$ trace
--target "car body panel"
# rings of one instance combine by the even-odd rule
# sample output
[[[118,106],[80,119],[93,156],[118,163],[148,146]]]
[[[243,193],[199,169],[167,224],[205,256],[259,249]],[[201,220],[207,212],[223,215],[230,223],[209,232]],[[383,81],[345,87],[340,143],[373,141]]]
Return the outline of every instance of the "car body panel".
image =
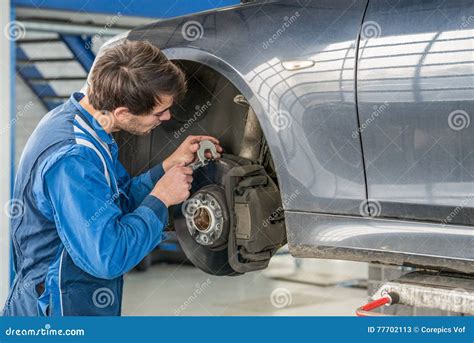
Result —
[[[377,216],[443,222],[447,224],[474,225],[474,125],[469,125],[474,106],[474,23],[469,24],[466,15],[474,11],[474,3],[468,0],[450,1],[416,1],[402,0],[392,4],[381,1],[370,1],[363,24],[361,38],[358,59],[358,104],[361,124],[367,123],[361,133],[367,172],[368,197],[379,204]]]
[[[148,40],[161,48],[170,59],[194,61],[213,69],[228,79],[246,98],[256,113],[275,162],[284,207],[290,251],[294,256],[343,259],[417,266],[474,273],[473,229],[439,221],[447,213],[439,210],[444,206],[451,208],[468,192],[469,178],[456,176],[451,183],[446,182],[438,200],[429,189],[440,180],[438,172],[428,169],[438,167],[447,171],[441,152],[435,153],[425,150],[432,159],[414,167],[416,172],[407,176],[403,185],[396,181],[407,169],[406,163],[423,152],[423,137],[406,136],[405,141],[414,146],[401,146],[405,156],[390,145],[387,153],[380,145],[377,125],[388,125],[394,133],[402,124],[412,126],[422,133],[451,135],[446,127],[446,111],[468,101],[472,109],[472,96],[462,90],[458,95],[452,79],[443,84],[454,91],[428,93],[428,104],[423,91],[423,76],[407,72],[401,76],[403,83],[402,88],[395,82],[396,76],[383,74],[381,83],[369,70],[379,68],[388,74],[391,67],[383,69],[384,62],[402,63],[402,59],[387,56],[391,51],[369,52],[367,42],[357,50],[363,22],[379,20],[381,26],[390,25],[385,34],[390,35],[395,23],[386,12],[366,1],[337,0],[333,1],[308,1],[303,5],[293,1],[279,1],[249,4],[162,21],[134,29],[127,37],[132,40]],[[406,38],[412,30],[421,35],[425,29],[433,33],[435,23],[431,20],[405,21],[401,19],[411,6],[404,1],[397,15],[401,24],[393,37]],[[446,136],[447,148],[459,153],[473,138],[454,132],[454,136]],[[401,96],[400,100],[383,107],[383,115],[377,115],[376,122],[364,127],[376,107],[386,103],[386,96]],[[446,67],[443,77],[448,79],[463,71],[454,62],[452,67]],[[380,55],[387,60],[372,63],[370,53]],[[383,169],[387,176],[383,178],[376,174],[376,167]],[[410,9],[423,9],[424,2],[418,1]],[[365,208],[367,199],[375,201],[375,207]],[[367,186],[364,163],[370,165]],[[377,219],[369,216],[387,216],[393,220]],[[404,98],[407,89],[415,101]],[[355,79],[358,55],[361,66]],[[149,146],[153,139],[141,137]],[[427,84],[443,82],[435,78]],[[441,101],[433,102],[433,96],[438,96]],[[399,160],[389,161],[393,155]],[[429,63],[425,59],[416,63]],[[383,155],[377,163],[378,153]],[[423,181],[423,171],[428,177]],[[457,105],[448,104],[452,99]]]
[[[396,264],[467,273],[473,273],[474,258],[472,251],[472,228],[465,226],[459,226],[451,225],[449,229],[440,224],[418,222],[402,220],[393,220],[363,217],[333,215],[287,211],[285,215],[288,231],[289,250],[293,256],[300,257],[343,259],[390,264]]]
[[[351,133],[358,127],[355,103],[355,44],[366,1],[338,1],[311,1],[302,8],[293,1],[274,2],[239,6],[232,9],[204,13],[165,21],[132,30],[128,39],[146,39],[161,47],[170,59],[196,60],[216,70],[229,78],[249,101],[257,115],[273,156],[282,193],[293,201],[284,202],[285,209],[295,209],[320,212],[357,214],[360,202],[366,198],[363,163],[359,139],[351,139]],[[294,71],[283,69],[281,61],[312,60],[316,62],[312,67]],[[186,35],[186,26],[194,23],[197,31],[201,29],[202,37],[194,40]]]

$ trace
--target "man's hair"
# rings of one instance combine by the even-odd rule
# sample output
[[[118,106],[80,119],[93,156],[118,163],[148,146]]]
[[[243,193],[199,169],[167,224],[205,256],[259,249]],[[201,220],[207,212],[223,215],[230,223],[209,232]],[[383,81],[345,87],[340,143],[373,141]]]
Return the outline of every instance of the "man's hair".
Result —
[[[178,100],[186,93],[186,83],[185,76],[182,70],[168,59],[159,48],[146,41],[133,41],[125,40],[124,42],[106,49],[98,58],[94,65],[89,83],[88,93],[89,101],[94,108],[101,111],[112,111],[119,107],[127,107],[130,112],[135,115],[142,115],[151,114],[153,109],[157,104],[162,102],[162,96],[172,96],[174,100]]]

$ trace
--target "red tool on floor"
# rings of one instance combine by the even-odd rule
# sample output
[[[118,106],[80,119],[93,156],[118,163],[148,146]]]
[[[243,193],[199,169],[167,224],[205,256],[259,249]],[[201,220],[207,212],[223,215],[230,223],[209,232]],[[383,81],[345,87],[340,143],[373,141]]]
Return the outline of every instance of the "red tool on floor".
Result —
[[[398,293],[390,292],[383,297],[372,301],[358,308],[355,312],[357,316],[388,316],[385,314],[373,312],[376,309],[385,305],[390,306],[390,305],[398,303],[399,299]]]

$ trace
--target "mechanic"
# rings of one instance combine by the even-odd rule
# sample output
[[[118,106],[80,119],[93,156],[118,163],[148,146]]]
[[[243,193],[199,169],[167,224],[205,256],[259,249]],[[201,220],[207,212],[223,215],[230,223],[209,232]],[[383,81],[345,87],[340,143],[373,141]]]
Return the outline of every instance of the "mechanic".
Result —
[[[121,315],[123,275],[129,271],[159,244],[168,221],[168,207],[183,202],[189,197],[192,179],[192,169],[187,165],[195,161],[200,140],[212,140],[218,152],[223,152],[217,139],[207,136],[190,136],[164,161],[141,175],[131,178],[118,159],[118,147],[111,133],[124,131],[137,135],[146,135],[163,122],[171,119],[170,106],[186,92],[185,74],[163,54],[160,49],[147,42],[126,41],[107,49],[97,58],[89,78],[86,94],[74,93],[67,102],[51,111],[43,118],[27,142],[20,161],[14,187],[14,201],[21,206],[21,215],[11,215],[15,278],[3,311],[4,316],[24,316]]]

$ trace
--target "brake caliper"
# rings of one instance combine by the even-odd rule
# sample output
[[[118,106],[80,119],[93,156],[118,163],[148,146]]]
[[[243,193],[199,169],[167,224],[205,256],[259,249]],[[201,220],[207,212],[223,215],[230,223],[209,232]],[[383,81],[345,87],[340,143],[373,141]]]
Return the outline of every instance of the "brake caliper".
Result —
[[[278,249],[286,244],[287,240],[280,193],[276,184],[267,174],[263,166],[250,164],[232,168],[224,178],[227,204],[231,210],[228,249],[229,263],[234,270],[241,273],[266,268],[271,258]]]

